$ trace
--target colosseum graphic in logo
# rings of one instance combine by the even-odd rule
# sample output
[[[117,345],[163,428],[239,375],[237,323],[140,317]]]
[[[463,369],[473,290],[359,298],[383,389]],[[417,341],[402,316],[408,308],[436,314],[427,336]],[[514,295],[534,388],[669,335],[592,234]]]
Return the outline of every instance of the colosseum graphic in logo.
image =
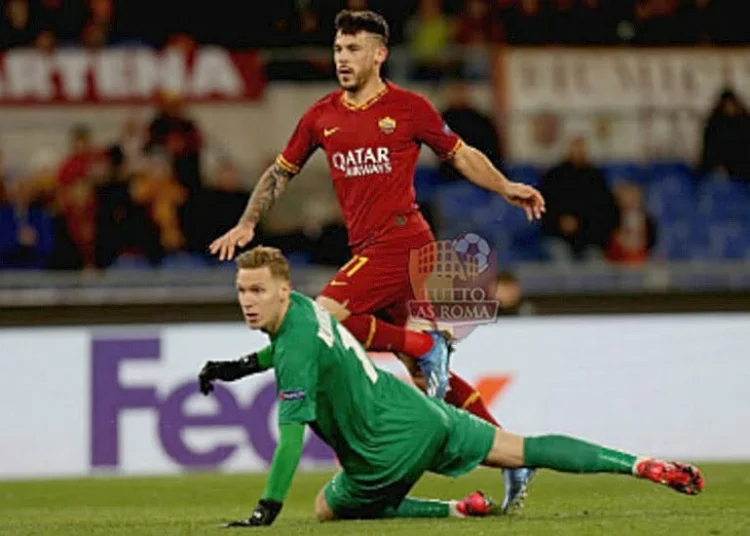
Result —
[[[409,276],[415,299],[409,303],[409,313],[413,317],[434,321],[440,326],[454,329],[494,322],[498,308],[498,302],[492,299],[490,293],[496,272],[496,261],[494,253],[485,239],[474,233],[464,233],[452,240],[441,240],[430,243],[416,250],[410,250],[409,267]],[[460,329],[456,336],[460,336],[466,329]]]

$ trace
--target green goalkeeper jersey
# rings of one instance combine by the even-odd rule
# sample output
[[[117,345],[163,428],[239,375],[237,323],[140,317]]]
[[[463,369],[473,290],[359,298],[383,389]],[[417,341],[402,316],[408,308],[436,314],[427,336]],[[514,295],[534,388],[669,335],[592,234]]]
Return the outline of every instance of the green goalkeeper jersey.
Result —
[[[443,405],[427,398],[414,387],[375,366],[363,348],[350,332],[310,299],[292,291],[289,309],[278,332],[272,337],[273,357],[279,403],[279,424],[306,423],[335,451],[344,470],[351,474],[374,480],[408,473],[416,457],[444,441],[448,428],[448,415]]]

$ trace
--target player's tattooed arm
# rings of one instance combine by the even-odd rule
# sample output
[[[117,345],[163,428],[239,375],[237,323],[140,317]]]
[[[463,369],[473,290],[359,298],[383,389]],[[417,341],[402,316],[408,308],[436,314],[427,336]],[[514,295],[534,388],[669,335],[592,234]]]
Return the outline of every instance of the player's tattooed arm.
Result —
[[[273,163],[262,175],[255,187],[252,193],[245,210],[240,219],[240,223],[247,223],[256,224],[266,212],[270,209],[286,188],[293,174],[281,167],[278,163]]]

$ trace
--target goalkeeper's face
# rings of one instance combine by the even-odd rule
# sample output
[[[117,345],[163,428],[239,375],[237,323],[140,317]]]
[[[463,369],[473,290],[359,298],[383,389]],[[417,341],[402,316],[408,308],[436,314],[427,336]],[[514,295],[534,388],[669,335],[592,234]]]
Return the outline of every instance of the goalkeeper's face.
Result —
[[[245,321],[251,329],[259,329],[269,333],[275,333],[280,327],[287,309],[291,289],[289,281],[273,274],[268,266],[256,268],[242,268],[237,271],[236,286],[239,301]]]

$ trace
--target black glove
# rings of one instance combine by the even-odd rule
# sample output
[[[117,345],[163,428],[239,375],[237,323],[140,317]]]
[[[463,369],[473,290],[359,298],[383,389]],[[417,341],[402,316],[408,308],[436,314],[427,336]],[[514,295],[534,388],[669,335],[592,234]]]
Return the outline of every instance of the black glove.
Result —
[[[212,382],[216,380],[229,381],[233,381],[261,371],[261,368],[259,364],[257,354],[253,353],[240,359],[232,361],[208,361],[201,370],[198,376],[200,392],[207,396],[214,388]]]
[[[261,499],[250,517],[246,519],[234,521],[227,523],[223,528],[238,528],[258,526],[270,526],[275,520],[282,508],[283,503],[268,499]]]

